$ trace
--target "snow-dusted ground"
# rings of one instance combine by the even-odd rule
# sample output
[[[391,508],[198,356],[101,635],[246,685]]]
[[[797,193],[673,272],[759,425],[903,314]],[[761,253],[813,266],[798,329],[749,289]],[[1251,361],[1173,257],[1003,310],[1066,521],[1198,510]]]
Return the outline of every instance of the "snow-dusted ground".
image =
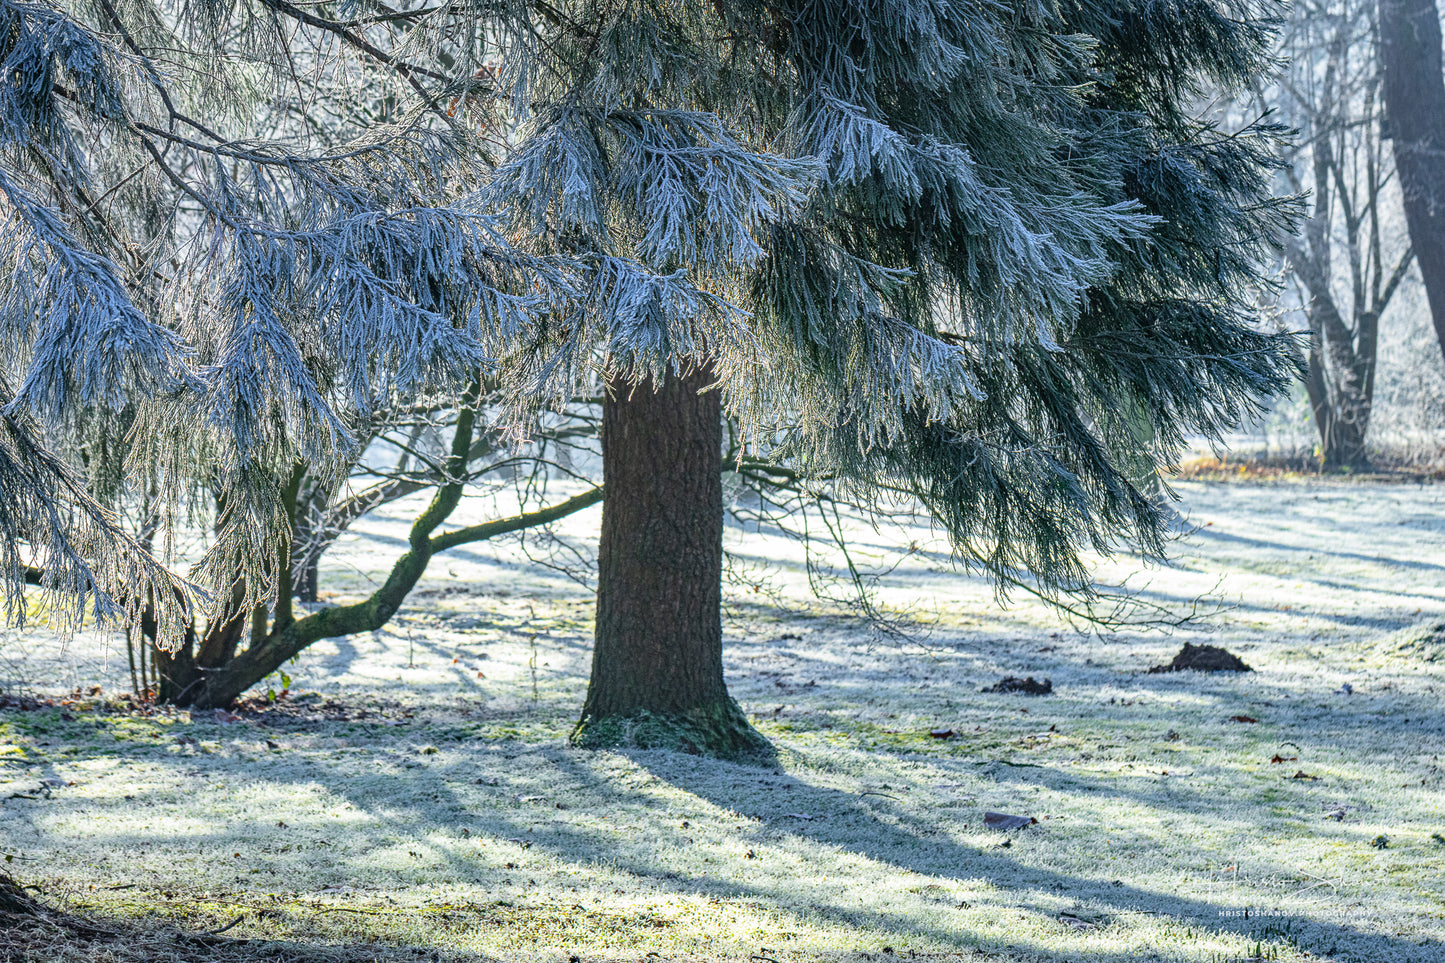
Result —
[[[8,868],[81,906],[246,919],[229,933],[343,941],[374,937],[505,957],[731,956],[984,951],[1010,958],[1211,960],[1252,955],[1368,961],[1445,959],[1445,715],[1445,642],[1410,627],[1445,619],[1445,485],[1283,483],[1179,485],[1190,527],[1170,565],[1144,570],[1127,554],[1099,564],[1100,577],[1176,609],[1207,593],[1227,606],[1210,621],[1164,633],[1081,634],[1035,603],[998,609],[984,581],[950,574],[923,532],[858,538],[883,563],[916,539],[883,596],[933,628],[922,644],[886,642],[807,602],[791,546],[734,532],[731,547],[797,602],[777,609],[741,585],[731,597],[726,661],[732,692],[782,752],[776,773],[663,752],[587,753],[566,748],[565,736],[583,697],[590,657],[590,604],[584,590],[518,558],[510,546],[478,546],[440,558],[401,616],[385,632],[319,644],[287,670],[304,699],[288,712],[225,725],[208,715],[138,718],[88,710],[0,713],[1,850],[20,858]],[[8,689],[54,694],[95,681],[114,691],[129,684],[123,648],[89,635],[62,646],[33,634],[0,638],[0,678]],[[342,598],[378,578],[404,540],[405,505],[390,518],[369,522],[329,557],[322,583]],[[1225,645],[1257,669],[1248,675],[1146,674],[1188,641]],[[977,690],[1007,674],[1051,678],[1054,696],[981,695]],[[984,827],[985,810],[1034,815],[1039,823],[1007,834]],[[596,525],[595,510],[570,522],[580,536]]]

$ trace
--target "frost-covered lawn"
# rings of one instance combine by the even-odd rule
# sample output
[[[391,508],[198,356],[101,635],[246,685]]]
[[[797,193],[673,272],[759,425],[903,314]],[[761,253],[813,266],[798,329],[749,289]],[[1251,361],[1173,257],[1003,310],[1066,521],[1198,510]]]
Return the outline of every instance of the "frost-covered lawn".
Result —
[[[372,940],[505,959],[825,958],[950,953],[1061,960],[1270,958],[1445,961],[1445,642],[1410,627],[1445,619],[1445,486],[1280,483],[1180,486],[1194,534],[1177,546],[1177,563],[1129,578],[1153,600],[1177,605],[1211,590],[1233,607],[1207,623],[1168,633],[1079,634],[1034,604],[998,611],[982,581],[949,575],[926,550],[906,558],[888,598],[937,625],[925,646],[880,642],[817,607],[768,608],[735,591],[726,652],[731,690],[781,752],[776,772],[661,752],[584,753],[565,746],[590,664],[590,607],[583,590],[489,548],[447,556],[387,632],[321,644],[288,670],[300,698],[228,725],[207,714],[136,718],[82,702],[67,710],[0,711],[0,850],[17,858],[5,868],[58,902],[102,916],[159,913],[201,930],[242,918],[226,935],[352,945]],[[0,643],[0,674],[7,688],[54,695],[80,682],[125,688],[124,651],[84,636],[64,648],[12,636]],[[323,583],[343,596],[383,570],[404,530],[399,519],[371,524],[332,556]],[[1146,674],[1188,641],[1225,645],[1258,670],[1248,675]],[[732,547],[783,566],[774,582],[795,593],[801,581],[784,547],[749,536]],[[1051,678],[1053,696],[978,693],[1004,674]],[[1007,834],[984,827],[985,810],[1035,816],[1039,823]],[[1137,563],[1125,556],[1100,567],[1105,580],[1120,581]]]

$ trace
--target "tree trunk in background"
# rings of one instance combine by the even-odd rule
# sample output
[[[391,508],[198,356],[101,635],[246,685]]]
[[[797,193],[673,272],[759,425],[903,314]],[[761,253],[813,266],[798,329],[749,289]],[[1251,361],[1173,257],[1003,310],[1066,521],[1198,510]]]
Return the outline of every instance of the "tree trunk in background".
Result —
[[[244,589],[238,587],[226,612],[211,622],[200,636],[193,630],[189,631],[182,647],[172,653],[153,645],[152,652],[159,678],[159,689],[155,697],[160,704],[191,706],[205,693],[207,675],[224,667],[233,659],[248,627],[248,614],[240,606]],[[153,623],[149,634],[154,637]]]
[[[1436,0],[1379,0],[1379,10],[1384,100],[1392,134],[1395,163],[1401,187],[1409,233],[1420,268],[1441,350],[1445,352],[1445,79],[1442,75],[1442,37]]]
[[[1372,470],[1366,443],[1372,407],[1372,397],[1377,349],[1376,327],[1370,317],[1363,318],[1361,327],[1369,327],[1358,336],[1347,329],[1331,296],[1313,297],[1308,309],[1312,338],[1308,359],[1306,384],[1312,411],[1321,442],[1322,467],[1326,470],[1359,472]],[[1327,353],[1331,371],[1327,377]]]
[[[602,440],[605,495],[600,539],[594,660],[587,698],[572,741],[582,746],[672,747],[729,758],[770,755],[770,746],[751,726],[727,692],[723,677],[720,600],[723,513],[721,485],[721,411],[717,392],[698,393],[715,379],[704,369],[683,377],[669,373],[657,391],[651,379],[635,387],[612,383],[604,401]]]
[[[319,598],[319,565],[320,559],[319,555],[307,559],[301,570],[299,579],[296,586],[296,598],[303,603],[316,603]]]
[[[1320,440],[1320,453],[1322,468],[1328,471],[1366,472],[1373,469],[1366,445],[1369,408],[1358,404],[1346,407],[1331,404],[1322,374],[1312,351],[1306,382],[1311,407]]]
[[[336,535],[325,530],[328,493],[308,475],[303,475],[291,521],[294,534],[291,553],[293,568],[293,589],[296,599],[305,603],[316,603],[319,598],[319,566],[321,557]]]

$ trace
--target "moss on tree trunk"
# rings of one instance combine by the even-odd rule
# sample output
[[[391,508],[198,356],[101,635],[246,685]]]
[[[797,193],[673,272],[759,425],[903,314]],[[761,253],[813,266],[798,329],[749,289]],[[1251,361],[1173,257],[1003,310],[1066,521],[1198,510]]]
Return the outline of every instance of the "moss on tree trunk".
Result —
[[[584,716],[574,730],[571,738],[572,744],[586,748],[664,748],[734,760],[762,762],[772,759],[776,754],[770,743],[750,725],[740,707],[730,697],[721,702],[679,713],[659,714],[642,708],[629,715]]]

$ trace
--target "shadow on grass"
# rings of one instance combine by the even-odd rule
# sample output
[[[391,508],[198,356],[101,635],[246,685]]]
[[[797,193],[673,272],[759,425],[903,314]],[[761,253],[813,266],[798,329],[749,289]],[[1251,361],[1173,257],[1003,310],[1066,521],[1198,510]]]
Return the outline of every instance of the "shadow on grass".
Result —
[[[861,795],[816,785],[783,772],[662,752],[631,751],[619,754],[663,783],[755,822],[738,840],[787,848],[803,844],[862,856],[892,871],[912,872],[944,882],[982,880],[1008,893],[1014,907],[1057,918],[1059,897],[1089,907],[1103,927],[1114,916],[1139,913],[1168,918],[1181,932],[1187,928],[1266,941],[1284,936],[1301,949],[1343,961],[1438,961],[1445,958],[1445,944],[1371,931],[1306,913],[1243,917],[1239,905],[1138,887],[1127,880],[1069,874],[1026,862],[1033,831],[1014,836],[1011,849],[985,847],[954,838],[926,816],[882,794]],[[1023,940],[1000,940],[972,932],[950,903],[920,917],[866,905],[845,905],[840,892],[812,884],[805,873],[767,882],[711,872],[703,859],[677,858],[695,849],[675,805],[636,789],[623,789],[599,773],[580,751],[548,748],[530,752],[600,808],[650,816],[648,832],[656,858],[620,851],[603,835],[560,821],[545,824],[535,809],[508,804],[482,808],[443,767],[427,774],[424,793],[417,777],[398,773],[385,797],[361,791],[340,773],[312,772],[308,779],[388,824],[390,831],[420,835],[434,826],[437,810],[459,814],[488,834],[520,840],[569,866],[617,869],[663,892],[725,900],[760,902],[782,912],[841,926],[894,934],[895,939],[921,938],[953,948],[1105,963],[1138,959],[1137,952],[1092,947],[1059,929],[1071,948],[1065,951]],[[1042,766],[1035,778],[1073,792],[1118,792],[1120,787]],[[442,852],[451,879],[496,882],[484,868],[458,851]],[[504,745],[485,749],[503,768],[508,763]]]
[[[245,913],[229,923],[202,930],[191,917],[182,929],[158,919],[126,919],[102,915],[81,915],[60,910],[29,896],[21,884],[0,872],[0,959],[22,963],[26,961],[104,961],[108,963],[253,963],[266,960],[284,963],[432,963],[444,958],[432,949],[363,942],[322,945],[286,940],[237,938],[223,934],[245,919]],[[484,961],[484,957],[469,955],[469,960]]]
[[[1179,925],[1230,932],[1255,940],[1288,930],[1289,938],[1302,949],[1364,963],[1390,959],[1436,963],[1445,958],[1445,944],[1435,941],[1413,941],[1307,916],[1241,918],[1238,906],[1137,888],[1124,880],[1105,880],[1065,874],[1019,862],[999,848],[985,849],[952,840],[938,831],[935,824],[877,795],[868,799],[803,782],[785,773],[765,773],[738,767],[736,780],[718,780],[711,770],[727,764],[637,752],[632,759],[660,779],[720,806],[756,819],[774,833],[806,839],[824,846],[844,848],[881,863],[937,878],[981,878],[1011,891],[1029,890],[1041,895],[1062,895],[1104,907],[1106,913],[1140,912],[1168,917]],[[820,916],[904,932],[889,914],[819,904],[813,908]],[[778,895],[741,884],[700,876],[678,886],[720,897],[762,897]],[[759,799],[758,783],[787,796],[787,808],[831,813],[826,820],[802,821]],[[1109,962],[1138,959],[1135,953],[1092,952],[1081,948],[1068,951],[1067,959]],[[925,927],[927,935],[946,943],[975,944],[969,936],[941,926]],[[979,949],[1047,951],[1035,946],[975,946]],[[642,876],[654,871],[646,865],[629,865],[627,869]],[[1045,771],[1077,785],[1077,780],[1044,767]]]
[[[624,786],[604,754],[477,738],[467,727],[417,726],[403,740],[423,734],[433,742],[471,741],[466,754],[452,762],[421,763],[403,746],[381,749],[401,732],[370,722],[355,726],[355,742],[374,746],[373,777],[361,782],[347,765],[253,769],[255,780],[322,791],[355,807],[377,824],[369,845],[283,856],[274,863],[285,879],[287,861],[327,859],[330,878],[342,881],[371,860],[375,846],[412,838],[436,860],[396,875],[399,886],[439,880],[491,887],[534,870],[505,871],[464,846],[420,842],[442,831],[455,835],[460,825],[498,841],[485,851],[493,860],[514,855],[497,851],[509,839],[562,864],[562,876],[621,870],[640,886],[672,894],[762,904],[780,915],[884,935],[900,943],[917,938],[952,948],[1104,963],[1137,959],[1139,953],[1100,945],[1059,921],[1057,944],[978,932],[952,902],[891,908],[888,893],[857,902],[857,887],[814,879],[836,858],[843,872],[866,875],[870,867],[847,857],[856,855],[876,864],[880,879],[916,872],[942,885],[982,880],[1004,894],[999,907],[1057,919],[1061,898],[1088,908],[1105,931],[1112,916],[1145,913],[1170,919],[1176,929],[1268,940],[1284,935],[1302,949],[1344,961],[1437,961],[1445,957],[1445,945],[1376,932],[1302,911],[1290,917],[1238,918],[1236,903],[1183,896],[1119,879],[1060,871],[1029,862],[1034,842],[1048,839],[1043,828],[1022,831],[1007,849],[995,848],[1002,834],[984,844],[941,829],[926,811],[881,794],[840,791],[778,770],[747,767],[665,752],[624,752],[628,772],[666,784],[721,811],[725,823],[735,814],[749,821],[742,830],[723,829],[726,845],[756,846],[766,859],[797,862],[797,867],[760,879],[734,860],[732,868],[713,865],[682,823],[689,807],[638,786]],[[554,785],[568,787],[569,809],[615,812],[626,823],[645,823],[648,846],[617,847],[613,837],[527,802],[530,777],[546,770]],[[379,950],[342,940],[336,947],[294,944],[270,957],[308,963],[426,959],[431,951]],[[1061,792],[1121,794],[1119,784],[1049,766],[999,770],[998,779],[1043,785]],[[266,958],[277,941],[249,941],[233,956],[217,955],[232,944],[184,955],[184,937],[166,935],[166,955],[116,955],[117,963],[154,963],[175,958],[214,963]],[[207,757],[165,757],[158,747],[146,747],[144,758],[186,768],[199,793],[209,780]],[[230,851],[224,827],[187,835],[185,849]],[[132,852],[157,840],[154,835],[115,832],[105,843],[113,852]],[[1191,799],[1163,799],[1159,791],[1140,786],[1139,804],[1176,810]],[[491,908],[466,908],[457,926],[483,925]],[[253,812],[246,820],[266,834],[272,817]],[[145,798],[107,803],[118,808],[149,806]],[[328,832],[325,819],[298,830]],[[234,765],[217,759],[217,775]],[[491,771],[505,780],[475,778]],[[584,919],[567,931],[585,932]],[[37,960],[66,958],[32,954]]]
[[[1309,557],[1321,554],[1323,549],[1316,545],[1296,545],[1239,535],[1210,528],[1199,528],[1196,533],[1202,538],[1217,542],[1246,546],[1252,549],[1264,549]],[[1372,555],[1330,547],[1323,550],[1323,554],[1353,561],[1431,573],[1445,572],[1445,565],[1394,556]]]

